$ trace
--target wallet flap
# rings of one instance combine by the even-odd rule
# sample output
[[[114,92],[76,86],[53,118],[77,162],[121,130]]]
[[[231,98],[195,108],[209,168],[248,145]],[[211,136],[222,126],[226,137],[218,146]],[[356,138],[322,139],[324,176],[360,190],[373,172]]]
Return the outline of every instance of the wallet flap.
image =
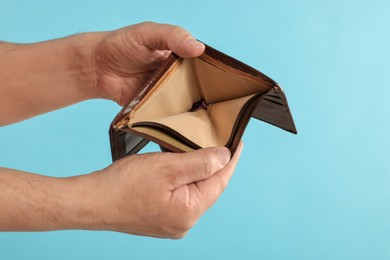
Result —
[[[252,116],[257,119],[273,125],[292,133],[297,134],[297,130],[294,123],[288,104],[285,94],[278,85],[267,92],[264,96],[260,101],[255,110]]]

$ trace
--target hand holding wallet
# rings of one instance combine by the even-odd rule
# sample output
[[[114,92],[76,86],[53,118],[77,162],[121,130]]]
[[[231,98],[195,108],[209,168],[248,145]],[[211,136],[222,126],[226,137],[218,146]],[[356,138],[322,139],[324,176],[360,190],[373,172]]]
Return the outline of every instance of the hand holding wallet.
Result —
[[[113,161],[138,152],[150,141],[156,142],[164,151],[183,152],[209,147],[220,146],[226,146],[234,153],[240,141],[246,127],[251,117],[255,118],[279,127],[292,133],[297,133],[284,93],[277,83],[260,72],[206,45],[205,53],[198,58],[184,59],[172,53],[156,72],[146,83],[133,100],[123,107],[110,126],[110,141]]]

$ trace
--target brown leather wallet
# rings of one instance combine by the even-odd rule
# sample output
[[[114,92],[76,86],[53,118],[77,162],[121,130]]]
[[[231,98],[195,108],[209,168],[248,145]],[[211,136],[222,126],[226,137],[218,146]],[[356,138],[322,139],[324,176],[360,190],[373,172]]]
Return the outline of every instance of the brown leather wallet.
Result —
[[[205,53],[197,58],[187,59],[181,58],[172,53],[156,72],[145,84],[133,100],[123,107],[112,123],[109,131],[112,155],[113,161],[138,152],[150,141],[159,144],[163,151],[184,152],[214,146],[227,146],[234,154],[250,118],[253,117],[281,128],[292,133],[297,133],[288,105],[286,97],[279,85],[267,76],[243,63],[206,45]]]

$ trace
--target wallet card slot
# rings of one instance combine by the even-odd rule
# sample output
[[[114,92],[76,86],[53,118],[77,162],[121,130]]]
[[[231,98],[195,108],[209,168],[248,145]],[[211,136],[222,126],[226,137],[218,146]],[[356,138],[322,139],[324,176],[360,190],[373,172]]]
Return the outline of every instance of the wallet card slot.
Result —
[[[253,113],[252,117],[283,129],[292,133],[297,134],[297,130],[296,128],[290,112],[286,97],[280,87],[274,87],[261,99]],[[272,96],[272,99],[268,98]]]
[[[267,93],[266,97],[271,97],[276,99],[281,100],[281,97],[276,95],[268,94]]]
[[[265,97],[262,99],[272,103],[282,106],[284,105],[282,103],[269,98]]]

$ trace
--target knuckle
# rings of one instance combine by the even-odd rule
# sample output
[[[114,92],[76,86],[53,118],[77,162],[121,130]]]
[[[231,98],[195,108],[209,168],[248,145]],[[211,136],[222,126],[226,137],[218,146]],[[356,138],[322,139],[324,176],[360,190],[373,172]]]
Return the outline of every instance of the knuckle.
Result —
[[[137,28],[144,29],[144,28],[156,25],[156,23],[149,21],[145,21],[140,23],[139,23],[134,26]]]
[[[206,155],[202,155],[202,160],[201,158],[202,166],[201,170],[202,176],[203,176],[207,175],[211,170],[211,163],[209,159]]]
[[[146,37],[148,35],[144,35],[151,30],[153,30],[157,24],[153,22],[147,21],[145,21],[131,26],[131,30],[133,33],[133,37],[134,35],[135,39],[142,39]]]
[[[170,27],[168,31],[169,39],[181,39],[185,38],[189,36],[189,33],[183,28],[178,26],[170,25]]]
[[[213,156],[202,155],[202,173],[202,177],[206,177],[210,176],[214,172],[217,167],[218,163],[217,158],[216,158]]]
[[[174,34],[172,35],[180,34],[184,32],[186,32],[186,30],[181,27],[174,25],[170,25],[170,33]]]

